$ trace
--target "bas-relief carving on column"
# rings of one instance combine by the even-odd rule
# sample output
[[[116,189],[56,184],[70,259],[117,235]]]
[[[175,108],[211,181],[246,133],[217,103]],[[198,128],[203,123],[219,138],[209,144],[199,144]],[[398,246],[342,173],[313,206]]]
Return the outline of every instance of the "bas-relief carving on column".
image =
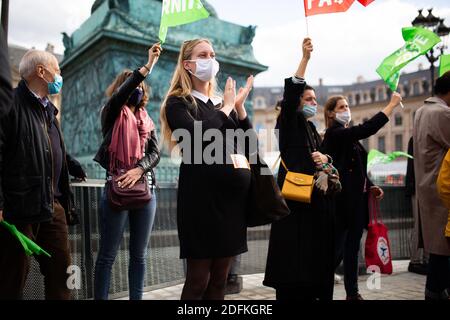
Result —
[[[96,59],[89,66],[78,71],[69,78],[65,85],[64,98],[63,104],[67,106],[63,115],[64,132],[67,137],[72,137],[69,147],[69,152],[79,155],[84,155],[96,152],[101,142],[100,113],[102,107],[106,101],[105,92],[108,86],[122,70],[127,69],[135,70],[145,63],[144,57],[136,57],[138,56],[115,51]],[[174,61],[167,61],[161,59],[151,74],[145,81],[151,88],[151,95],[147,108],[156,125],[159,126],[159,114],[160,106],[168,90],[171,78],[175,65]]]
[[[100,120],[99,116],[101,107],[105,101],[104,93],[106,89],[103,84],[109,84],[112,80],[114,72],[113,66],[110,62],[113,57],[113,53],[111,53],[95,58],[88,66],[78,70],[66,81],[63,99],[63,105],[65,108],[63,115],[63,128],[65,136],[71,138],[68,148],[71,153],[78,155],[85,155],[90,154],[96,151],[101,141],[100,124]]]

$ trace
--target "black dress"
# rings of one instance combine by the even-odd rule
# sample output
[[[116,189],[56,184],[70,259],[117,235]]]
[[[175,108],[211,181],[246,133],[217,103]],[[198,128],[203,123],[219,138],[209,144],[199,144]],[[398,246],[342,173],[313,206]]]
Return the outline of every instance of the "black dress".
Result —
[[[282,220],[272,224],[265,277],[263,284],[281,290],[307,291],[316,297],[326,299],[332,299],[334,282],[334,203],[332,198],[320,194],[314,189],[311,204],[302,203],[293,201],[287,201],[291,214]],[[308,124],[318,141],[320,138],[313,124],[305,119],[301,113],[297,113],[297,108],[306,83],[295,84],[289,77],[285,82],[281,113],[277,121],[279,132],[279,142],[281,155],[289,170],[306,174],[314,174],[315,167],[309,151],[306,129]],[[281,189],[283,185],[286,172],[281,165],[278,176],[278,183]]]
[[[240,154],[245,156],[245,149],[233,139],[229,141],[224,137],[227,129],[233,131],[239,128],[246,130],[251,128],[251,124],[248,118],[242,121],[239,120],[236,113],[232,112],[229,117],[219,110],[220,105],[216,106],[210,100],[206,103],[196,98],[197,108],[185,99],[177,97],[170,97],[167,102],[166,113],[168,123],[181,149],[183,157],[180,168],[177,209],[177,219],[180,244],[180,258],[208,259],[212,258],[231,257],[247,251],[247,232],[245,218],[246,207],[251,177],[250,169],[235,168],[231,160],[231,154]],[[214,153],[208,148],[210,141],[200,142],[194,139],[195,134],[204,133],[209,129],[215,129],[222,139],[215,137],[219,142],[220,147]],[[199,156],[199,151],[215,156],[217,160],[212,163]],[[187,140],[186,133],[192,138],[191,143],[184,144]]]
[[[365,139],[377,133],[389,120],[384,113],[380,112],[362,124],[347,128],[336,122],[326,131],[323,143],[323,150],[334,159],[334,166],[338,169],[342,186],[342,191],[336,198],[336,216],[339,224],[346,228],[359,227],[366,227],[369,221],[368,212],[367,192],[373,185],[367,175],[367,152],[358,140]]]

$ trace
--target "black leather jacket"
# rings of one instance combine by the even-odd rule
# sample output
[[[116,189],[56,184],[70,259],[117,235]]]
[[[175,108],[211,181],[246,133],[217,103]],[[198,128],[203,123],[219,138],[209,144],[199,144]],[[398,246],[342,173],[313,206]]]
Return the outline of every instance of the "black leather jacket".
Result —
[[[113,128],[116,120],[120,113],[123,106],[125,105],[131,94],[145,78],[138,70],[135,70],[132,75],[125,81],[119,89],[109,100],[103,109],[101,118],[102,126],[103,141],[94,159],[94,161],[98,162],[104,169],[109,170],[109,155],[108,148],[111,142]],[[153,187],[156,185],[156,179],[153,169],[156,167],[160,160],[160,152],[156,134],[156,130],[153,130],[148,138],[145,149],[145,156],[136,164],[143,169],[145,173],[150,175],[149,179]]]
[[[13,91],[11,83],[11,76],[10,72],[9,59],[7,45],[4,39],[2,30],[0,28],[0,113],[6,113],[11,106],[12,97]]]
[[[13,102],[10,109],[5,112],[0,109],[0,209],[4,209],[4,219],[12,223],[40,223],[52,220],[54,195],[53,186],[53,169],[50,140],[47,131],[47,122],[44,107],[29,90],[23,79],[14,91]],[[54,119],[61,138],[61,145],[63,157],[63,166],[59,181],[59,189],[62,194],[58,199],[65,210],[68,224],[75,224],[76,217],[73,205],[73,197],[69,183],[69,174],[78,177],[84,177],[84,172],[79,163],[67,154],[58,121]],[[47,107],[55,116],[58,112],[57,108],[49,102]]]

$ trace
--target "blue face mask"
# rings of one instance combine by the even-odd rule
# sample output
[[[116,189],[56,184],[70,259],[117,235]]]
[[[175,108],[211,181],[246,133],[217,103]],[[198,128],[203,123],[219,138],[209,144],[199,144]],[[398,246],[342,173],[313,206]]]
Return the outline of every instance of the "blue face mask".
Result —
[[[315,105],[304,105],[302,110],[301,111],[305,117],[307,119],[311,118],[315,116],[317,112],[317,106]]]
[[[63,85],[63,78],[61,75],[55,74],[53,82],[49,82],[48,85],[48,91],[50,95],[52,95],[60,93],[61,90]]]

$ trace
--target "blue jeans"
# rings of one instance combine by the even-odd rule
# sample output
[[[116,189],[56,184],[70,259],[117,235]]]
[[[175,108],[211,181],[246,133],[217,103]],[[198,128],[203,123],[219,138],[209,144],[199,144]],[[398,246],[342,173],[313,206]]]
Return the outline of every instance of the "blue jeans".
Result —
[[[127,220],[129,220],[130,242],[129,248],[130,254],[130,260],[128,272],[129,288],[129,294],[130,300],[142,300],[146,263],[147,249],[156,211],[156,201],[155,192],[152,192],[152,198],[150,202],[142,208],[136,210],[122,211],[115,211],[110,208],[105,192],[101,200],[100,221],[100,248],[96,262],[95,268],[94,289],[94,299],[99,300],[107,300],[109,291],[112,266],[116,257],[123,235]]]

